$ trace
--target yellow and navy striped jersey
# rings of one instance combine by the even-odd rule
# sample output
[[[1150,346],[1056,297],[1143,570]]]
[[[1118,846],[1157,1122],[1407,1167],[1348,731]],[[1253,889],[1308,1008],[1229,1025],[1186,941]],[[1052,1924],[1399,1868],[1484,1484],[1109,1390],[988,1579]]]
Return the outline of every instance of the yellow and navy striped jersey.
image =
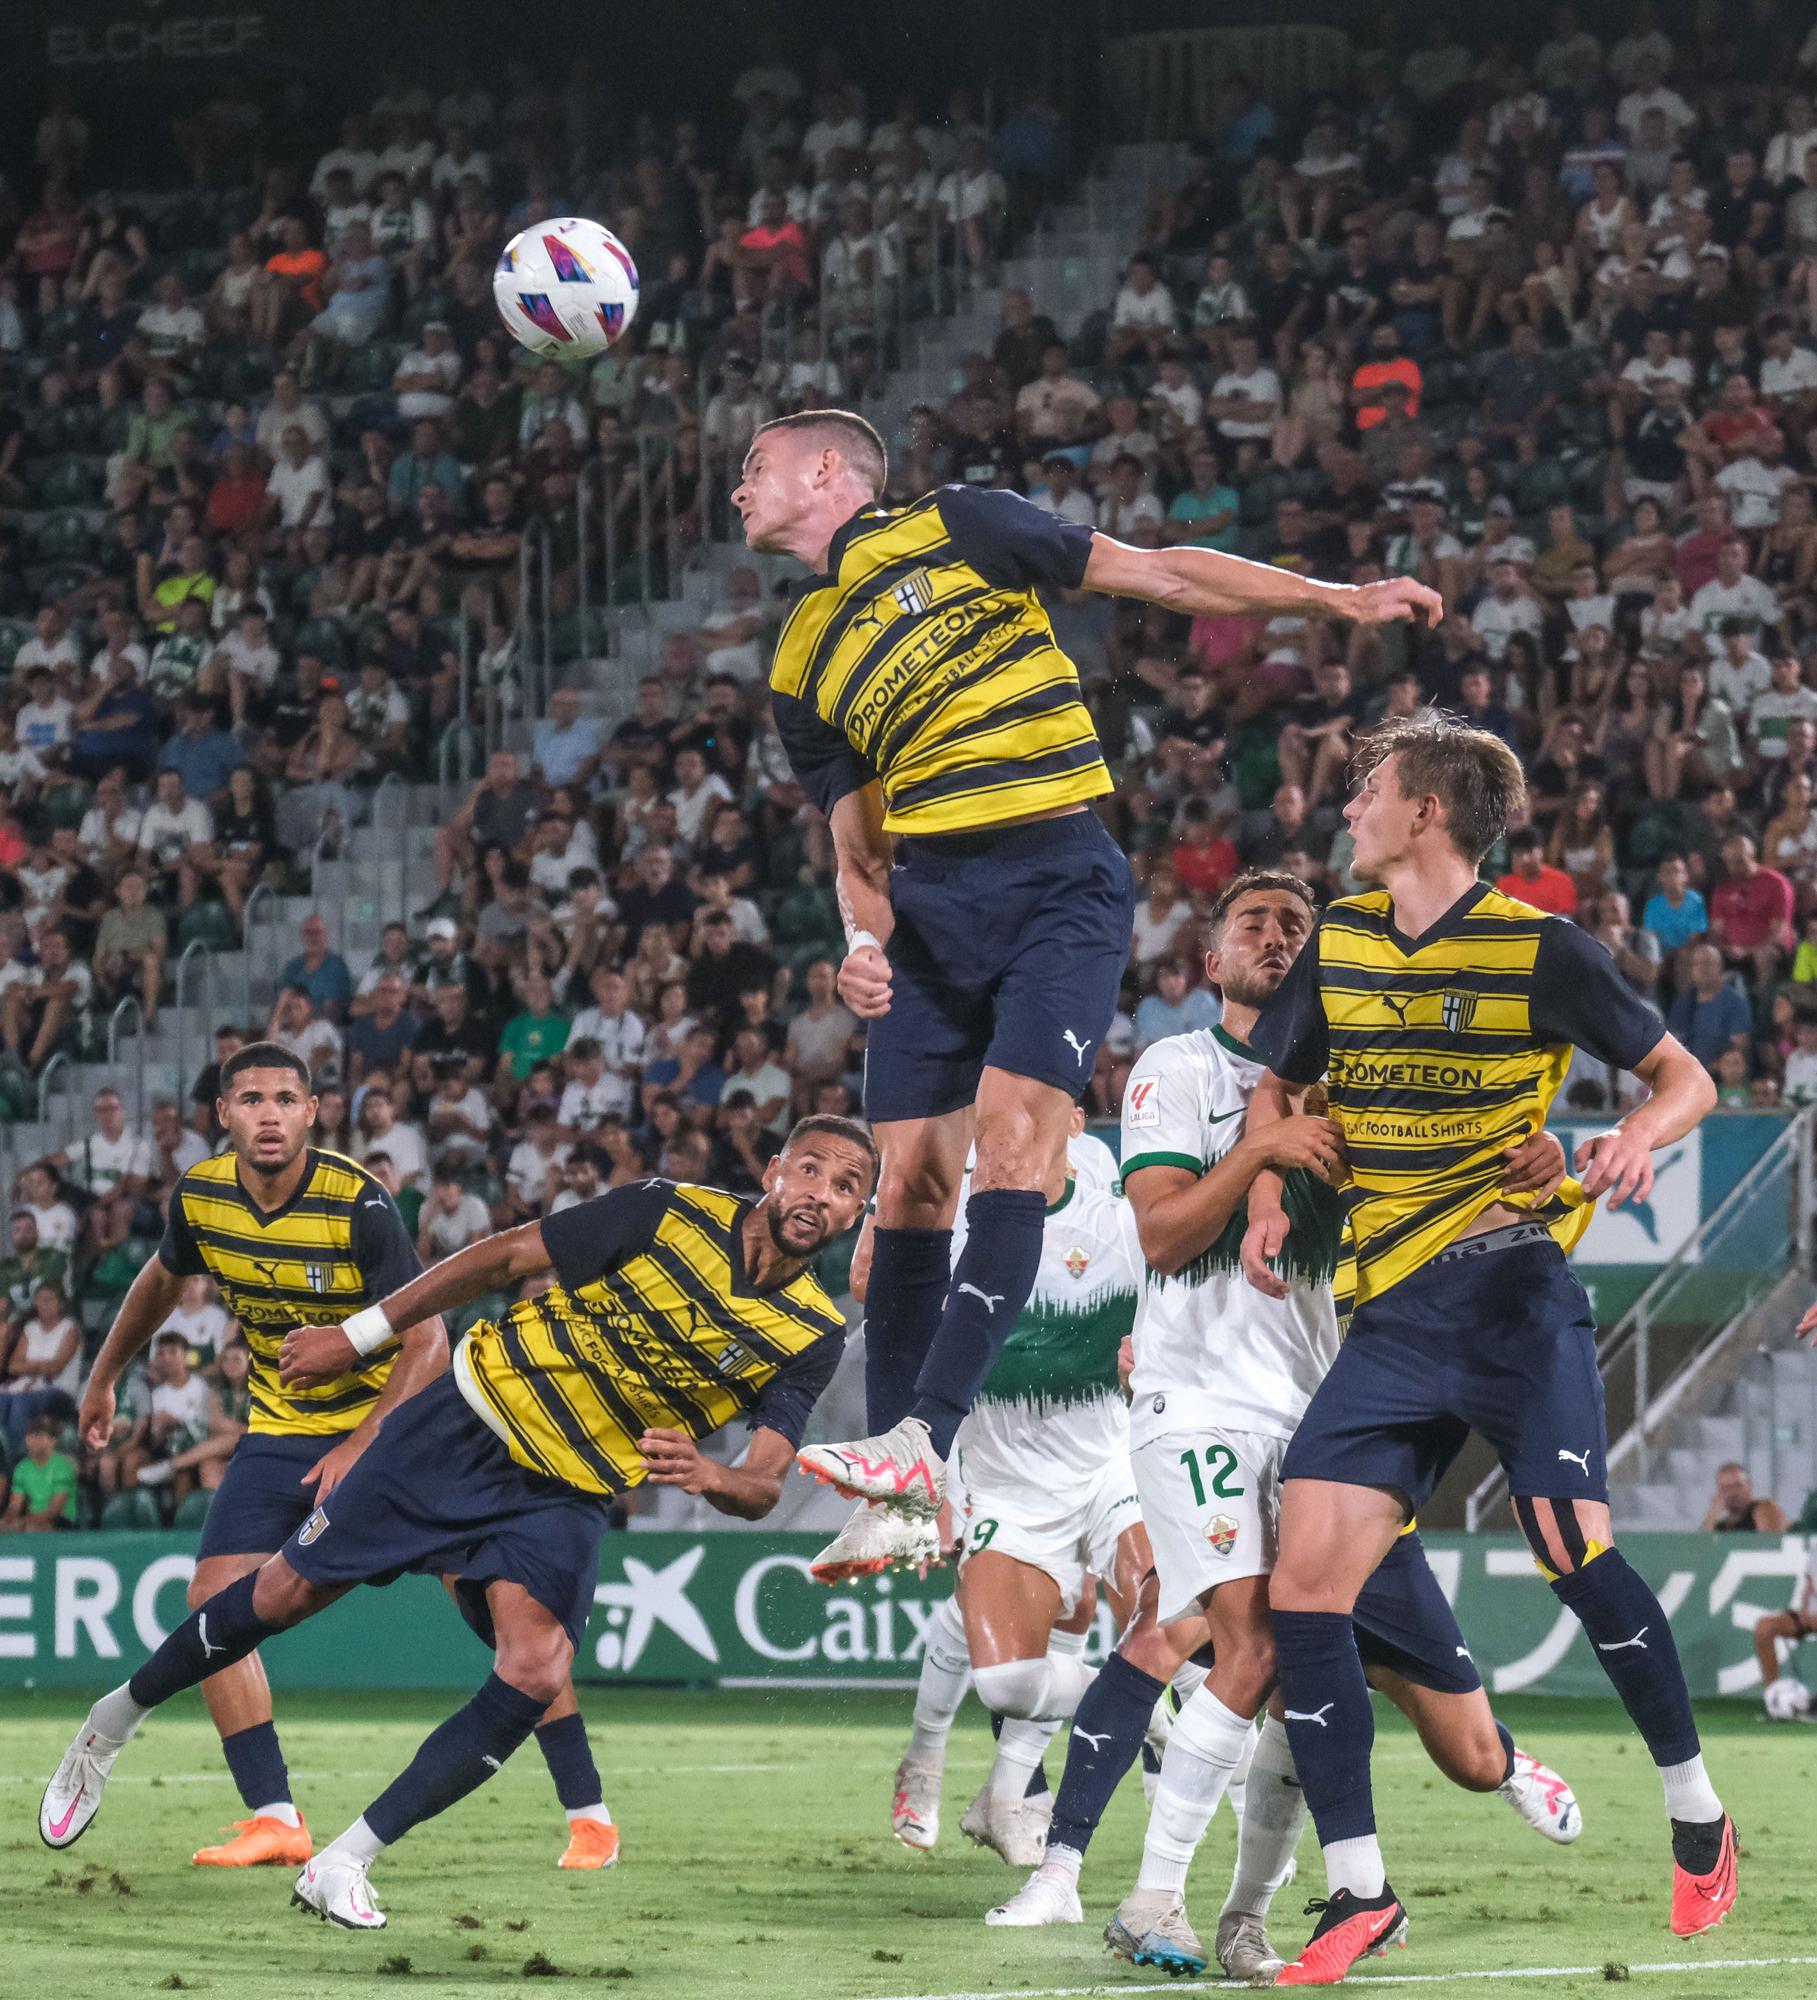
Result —
[[[1032,817],[1108,794],[1113,788],[1073,663],[1059,646],[1036,588],[1081,583],[1093,532],[1048,513],[1012,492],[949,485],[901,509],[863,508],[832,538],[827,571],[802,586],[779,635],[770,677],[777,727],[798,779],[824,811],[874,778],[882,781],[886,831],[944,835]]]
[[[542,1220],[542,1235],[557,1282],[472,1331],[455,1354],[455,1375],[462,1393],[522,1466],[588,1493],[622,1493],[646,1477],[637,1441],[649,1426],[705,1437],[742,1413],[798,1444],[815,1401],[830,1380],[845,1341],[843,1319],[810,1269],[768,1292],[754,1291],[746,1273],[742,1230],[751,1202],[712,1188],[653,1180],[612,1191]]]
[[[276,1371],[284,1334],[299,1326],[336,1324],[410,1282],[423,1268],[389,1191],[360,1165],[344,1156],[311,1148],[303,1176],[290,1199],[276,1211],[261,1211],[245,1192],[231,1150],[201,1162],[184,1173],[172,1193],[159,1258],[174,1275],[208,1274],[218,1284],[227,1311],[239,1321],[251,1353],[251,1432],[272,1435],[339,1436],[358,1425],[374,1405],[395,1357],[396,1347],[383,1349],[327,1384],[309,1388],[280,1388]]]
[[[1296,1085],[1328,1078],[1329,1114],[1342,1129],[1350,1164],[1344,1252],[1334,1283],[1340,1314],[1381,1295],[1452,1242],[1493,1204],[1535,1209],[1533,1198],[1503,1195],[1504,1153],[1542,1128],[1576,1046],[1625,1070],[1642,1060],[1664,1033],[1660,1018],[1623,980],[1606,950],[1582,930],[1478,883],[1417,940],[1398,931],[1386,890],[1334,901],[1259,1019],[1250,1044],[1275,1074]],[[1592,1206],[1569,1178],[1537,1213],[1567,1251],[1588,1225]]]

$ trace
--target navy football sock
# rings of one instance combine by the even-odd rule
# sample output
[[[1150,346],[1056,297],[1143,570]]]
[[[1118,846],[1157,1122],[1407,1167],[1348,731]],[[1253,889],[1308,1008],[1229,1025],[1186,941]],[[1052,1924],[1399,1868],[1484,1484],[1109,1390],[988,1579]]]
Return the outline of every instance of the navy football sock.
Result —
[[[1375,1825],[1370,1777],[1373,1723],[1370,1694],[1348,1614],[1275,1610],[1271,1612],[1277,1671],[1290,1747],[1321,1846],[1374,1835]]]
[[[1061,1786],[1057,1795],[1048,1837],[1050,1846],[1064,1846],[1083,1855],[1116,1789],[1142,1751],[1150,1718],[1165,1685],[1114,1652],[1088,1689],[1073,1716]]]
[[[1601,1551],[1578,1570],[1552,1580],[1553,1594],[1577,1616],[1592,1642],[1598,1660],[1658,1766],[1676,1766],[1699,1756],[1700,1746],[1687,1688],[1668,1619],[1652,1589],[1616,1548]]]
[[[368,1807],[363,1817],[373,1836],[390,1846],[416,1824],[443,1811],[488,1780],[525,1741],[548,1704],[508,1684],[493,1673],[472,1699],[426,1738],[408,1768]]]
[[[1505,1784],[1513,1777],[1515,1765],[1515,1745],[1511,1734],[1499,1719],[1492,1718],[1495,1729],[1505,1754],[1505,1766],[1501,1782]]]
[[[872,1263],[864,1314],[864,1357],[867,1424],[873,1435],[888,1430],[908,1414],[915,1398],[915,1385],[937,1331],[951,1276],[952,1230],[877,1228],[873,1234]]]
[[[995,1363],[1032,1289],[1039,1265],[1047,1205],[1041,1190],[993,1189],[971,1195],[966,1208],[967,1240],[948,1289],[946,1306],[918,1380],[911,1414],[927,1422],[934,1450],[943,1458],[950,1454],[954,1436]]]
[[[564,1810],[572,1812],[603,1803],[603,1786],[591,1749],[583,1717],[577,1712],[548,1723],[538,1725],[534,1732]]]
[[[268,1805],[289,1803],[291,1798],[287,1769],[274,1724],[269,1720],[222,1738],[222,1748],[234,1782],[248,1810],[256,1813]]]
[[[259,1572],[253,1571],[229,1584],[177,1626],[126,1683],[132,1701],[145,1708],[154,1707],[242,1659],[281,1628],[266,1624],[253,1609],[253,1597]]]

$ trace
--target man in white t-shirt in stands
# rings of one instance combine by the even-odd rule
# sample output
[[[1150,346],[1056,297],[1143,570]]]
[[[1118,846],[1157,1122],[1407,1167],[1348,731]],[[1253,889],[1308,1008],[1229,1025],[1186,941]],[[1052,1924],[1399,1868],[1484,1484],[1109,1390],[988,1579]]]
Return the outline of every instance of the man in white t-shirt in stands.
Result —
[[[436,318],[423,325],[420,347],[403,355],[393,376],[392,386],[399,416],[408,421],[445,417],[452,411],[463,368],[447,322]]]
[[[602,1085],[609,1087],[603,1109],[629,1117],[633,1107],[633,1086],[641,1071],[646,1035],[645,1023],[630,1007],[630,986],[624,975],[602,963],[595,966],[590,979],[591,1004],[579,1012],[570,1025],[570,1049],[587,1040],[598,1046],[602,1065]]]
[[[629,1095],[622,1078],[607,1072],[601,1044],[589,1037],[576,1037],[571,1034],[560,1058],[566,1077],[555,1116],[561,1137],[572,1144],[598,1131],[608,1115],[625,1115]]]
[[[1717,551],[1717,574],[1693,594],[1689,607],[1697,628],[1713,641],[1720,633],[1726,620],[1740,619],[1751,633],[1778,622],[1781,610],[1775,593],[1758,578],[1747,573],[1748,545],[1737,536],[1724,542]]]
[[[19,747],[32,749],[46,763],[60,761],[71,741],[75,705],[58,691],[50,669],[41,666],[33,668],[25,680],[28,696],[15,715],[15,737]],[[21,677],[15,667],[15,682]]]
[[[1045,483],[1030,489],[1028,496],[1032,504],[1061,519],[1083,527],[1095,527],[1095,511],[1091,497],[1080,486],[1076,461],[1070,451],[1054,450],[1044,460]]]
[[[140,862],[157,882],[173,878],[183,862],[205,867],[210,859],[215,826],[209,808],[201,801],[188,798],[181,773],[170,768],[158,772],[156,796],[140,818],[137,851]]]
[[[417,1249],[425,1264],[433,1264],[482,1239],[491,1232],[491,1216],[485,1201],[464,1186],[457,1163],[446,1159],[437,1166],[431,1191],[419,1218]]]
[[[1247,440],[1267,441],[1285,406],[1281,380],[1274,370],[1261,364],[1255,334],[1240,330],[1229,337],[1230,367],[1215,378],[1204,412],[1215,424],[1219,435],[1235,444]]]
[[[1774,657],[1770,664],[1771,683],[1767,690],[1755,696],[1747,712],[1747,726],[1756,755],[1769,764],[1783,760],[1787,752],[1787,732],[1795,720],[1817,722],[1817,692],[1803,684],[1801,664],[1795,656],[1785,654]]]
[[[79,1027],[92,1005],[93,983],[88,965],[74,958],[67,936],[59,927],[45,926],[37,940],[38,964],[21,978],[6,984],[0,1002],[0,1032],[11,1055],[36,1074],[67,1035]]]
[[[332,508],[331,478],[325,461],[301,424],[291,423],[283,430],[280,455],[267,480],[268,504],[275,516],[276,525],[295,542],[318,514],[326,517]]]
[[[143,681],[150,661],[146,648],[134,638],[132,622],[124,611],[111,609],[102,613],[97,625],[102,641],[90,660],[90,677],[96,682],[106,682],[117,659],[123,657],[132,661],[134,680]]]
[[[1739,723],[1749,715],[1755,700],[1772,687],[1772,670],[1766,655],[1757,648],[1753,629],[1741,618],[1725,620],[1711,654],[1709,672],[1710,692],[1725,702]]]
[[[35,615],[33,635],[23,642],[14,655],[11,674],[14,685],[29,684],[28,677],[35,669],[45,668],[53,673],[76,670],[80,665],[80,651],[67,614],[61,604],[53,602],[43,605]]]
[[[1471,614],[1470,624],[1490,659],[1500,659],[1505,653],[1509,638],[1518,631],[1538,640],[1544,622],[1540,603],[1512,560],[1504,558],[1492,563],[1489,576],[1490,589]]]
[[[129,1127],[121,1094],[112,1086],[102,1086],[93,1099],[94,1127],[81,1140],[45,1157],[44,1164],[61,1173],[68,1182],[92,1196],[97,1206],[125,1202],[128,1211],[154,1178],[155,1164],[149,1139]]]
[[[1760,330],[1764,349],[1759,378],[1760,395],[1777,423],[1799,435],[1817,418],[1817,351],[1796,344],[1796,330],[1790,318],[1778,313],[1764,322]]]
[[[783,607],[766,602],[756,569],[740,564],[727,578],[727,601],[704,619],[694,636],[711,673],[730,675],[744,686],[759,680],[764,672],[764,642],[766,634],[779,622]]]

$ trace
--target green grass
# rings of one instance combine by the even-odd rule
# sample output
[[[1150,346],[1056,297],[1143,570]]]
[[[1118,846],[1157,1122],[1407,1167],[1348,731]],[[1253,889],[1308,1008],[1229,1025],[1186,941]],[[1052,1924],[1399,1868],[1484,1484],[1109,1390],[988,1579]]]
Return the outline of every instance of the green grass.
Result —
[[[0,1992],[102,1999],[172,1990],[303,2000],[473,1999],[555,1968],[589,1989],[645,2000],[868,2000],[868,1996],[1151,1988],[1166,1982],[1108,1959],[1097,1934],[1134,1875],[1144,1806],[1133,1778],[1119,1796],[1086,1866],[1084,1928],[1010,1933],[985,1929],[979,1917],[1019,1879],[959,1836],[956,1824],[989,1759],[989,1738],[974,1704],[955,1730],[938,1852],[912,1855],[887,1834],[888,1783],[906,1730],[907,1694],[616,1691],[584,1696],[625,1858],[607,1874],[565,1875],[553,1867],[565,1829],[539,1756],[529,1746],[494,1783],[381,1859],[374,1881],[391,1926],[375,1937],[334,1932],[288,1909],[289,1873],[196,1871],[187,1858],[239,1809],[200,1702],[189,1696],[153,1722],[124,1758],[94,1830],[67,1856],[43,1851],[32,1823],[39,1787],[80,1717],[80,1702],[46,1693],[0,1697]],[[1437,1778],[1399,1716],[1382,1716],[1377,1748],[1378,1799],[1393,1877],[1413,1913],[1412,1945],[1355,1982],[1473,1970],[1595,1966],[1594,1976],[1408,1987],[1489,1996],[1596,1993],[1625,1966],[1817,1954],[1805,1891],[1817,1813],[1810,1782],[1812,1735],[1760,1724],[1752,1708],[1714,1704],[1702,1716],[1711,1765],[1744,1832],[1743,1901],[1723,1931],[1689,1944],[1670,1937],[1664,1823],[1653,1769],[1611,1704],[1526,1701],[1502,1710],[1521,1742],[1565,1771],[1583,1801],[1588,1831],[1571,1849],[1550,1846],[1493,1798],[1468,1797]],[[320,1841],[350,1822],[453,1703],[442,1696],[286,1696],[278,1716],[299,1800]],[[1633,1973],[1635,1992],[1700,2000],[1812,1993],[1817,1965]],[[1234,1835],[1220,1813],[1196,1869],[1189,1905],[1208,1940],[1227,1879]],[[1276,1945],[1300,1943],[1319,1864],[1309,1835],[1301,1850],[1302,1880],[1276,1904]]]

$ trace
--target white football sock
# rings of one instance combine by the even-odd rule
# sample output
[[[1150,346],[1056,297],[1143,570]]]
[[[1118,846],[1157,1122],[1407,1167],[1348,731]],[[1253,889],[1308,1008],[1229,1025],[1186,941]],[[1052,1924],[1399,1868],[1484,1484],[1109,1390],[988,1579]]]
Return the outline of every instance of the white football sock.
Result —
[[[1222,1914],[1248,1913],[1265,1918],[1275,1894],[1287,1881],[1296,1847],[1309,1816],[1283,1723],[1269,1716],[1258,1736],[1248,1771],[1241,1810],[1235,1871]]]
[[[993,1797],[1020,1800],[1026,1793],[1029,1780],[1042,1759],[1048,1744],[1061,1725],[1057,1720],[1026,1720],[1004,1719],[997,1741],[996,1754],[986,1787]]]
[[[1703,1758],[1700,1754],[1680,1764],[1660,1767],[1660,1775],[1664,1788],[1666,1808],[1670,1818],[1691,1823],[1707,1822],[1722,1817],[1723,1808],[1706,1774]]]
[[[1174,1672],[1170,1683],[1182,1709],[1206,1682],[1209,1670],[1189,1658]]]
[[[1246,1801],[1247,1784],[1259,1740],[1259,1733],[1252,1724],[1249,1738],[1227,1785],[1225,1794],[1230,1810],[1240,1825]]]
[[[1346,1888],[1361,1900],[1370,1901],[1382,1895],[1385,1884],[1385,1866],[1377,1836],[1370,1835],[1337,1840],[1322,1848],[1327,1874],[1328,1891],[1333,1894]]]
[[[1061,1875],[1074,1884],[1078,1882],[1082,1867],[1083,1855],[1080,1851],[1061,1844],[1051,1843],[1046,1847],[1040,1868]]]
[[[370,1827],[366,1818],[362,1816],[325,1849],[318,1853],[317,1864],[331,1860],[368,1867],[387,1846]]]
[[[128,1690],[130,1684],[123,1684],[95,1701],[89,1712],[87,1726],[108,1740],[123,1743],[131,1738],[151,1710],[134,1701]]]
[[[570,1824],[583,1820],[589,1820],[605,1825],[612,1825],[612,1817],[604,1802],[566,1811],[566,1818]]]
[[[301,1826],[300,1816],[293,1802],[287,1800],[256,1807],[253,1817],[274,1819],[295,1830]]]
[[[1191,1859],[1254,1733],[1253,1720],[1231,1712],[1208,1687],[1202,1687],[1176,1718],[1162,1765],[1136,1888],[1183,1892]]]
[[[907,1752],[910,1761],[937,1769],[944,1768],[947,1741],[953,1721],[971,1684],[972,1675],[960,1611],[955,1598],[949,1597],[940,1605],[929,1625],[915,1701],[913,1729]]]

